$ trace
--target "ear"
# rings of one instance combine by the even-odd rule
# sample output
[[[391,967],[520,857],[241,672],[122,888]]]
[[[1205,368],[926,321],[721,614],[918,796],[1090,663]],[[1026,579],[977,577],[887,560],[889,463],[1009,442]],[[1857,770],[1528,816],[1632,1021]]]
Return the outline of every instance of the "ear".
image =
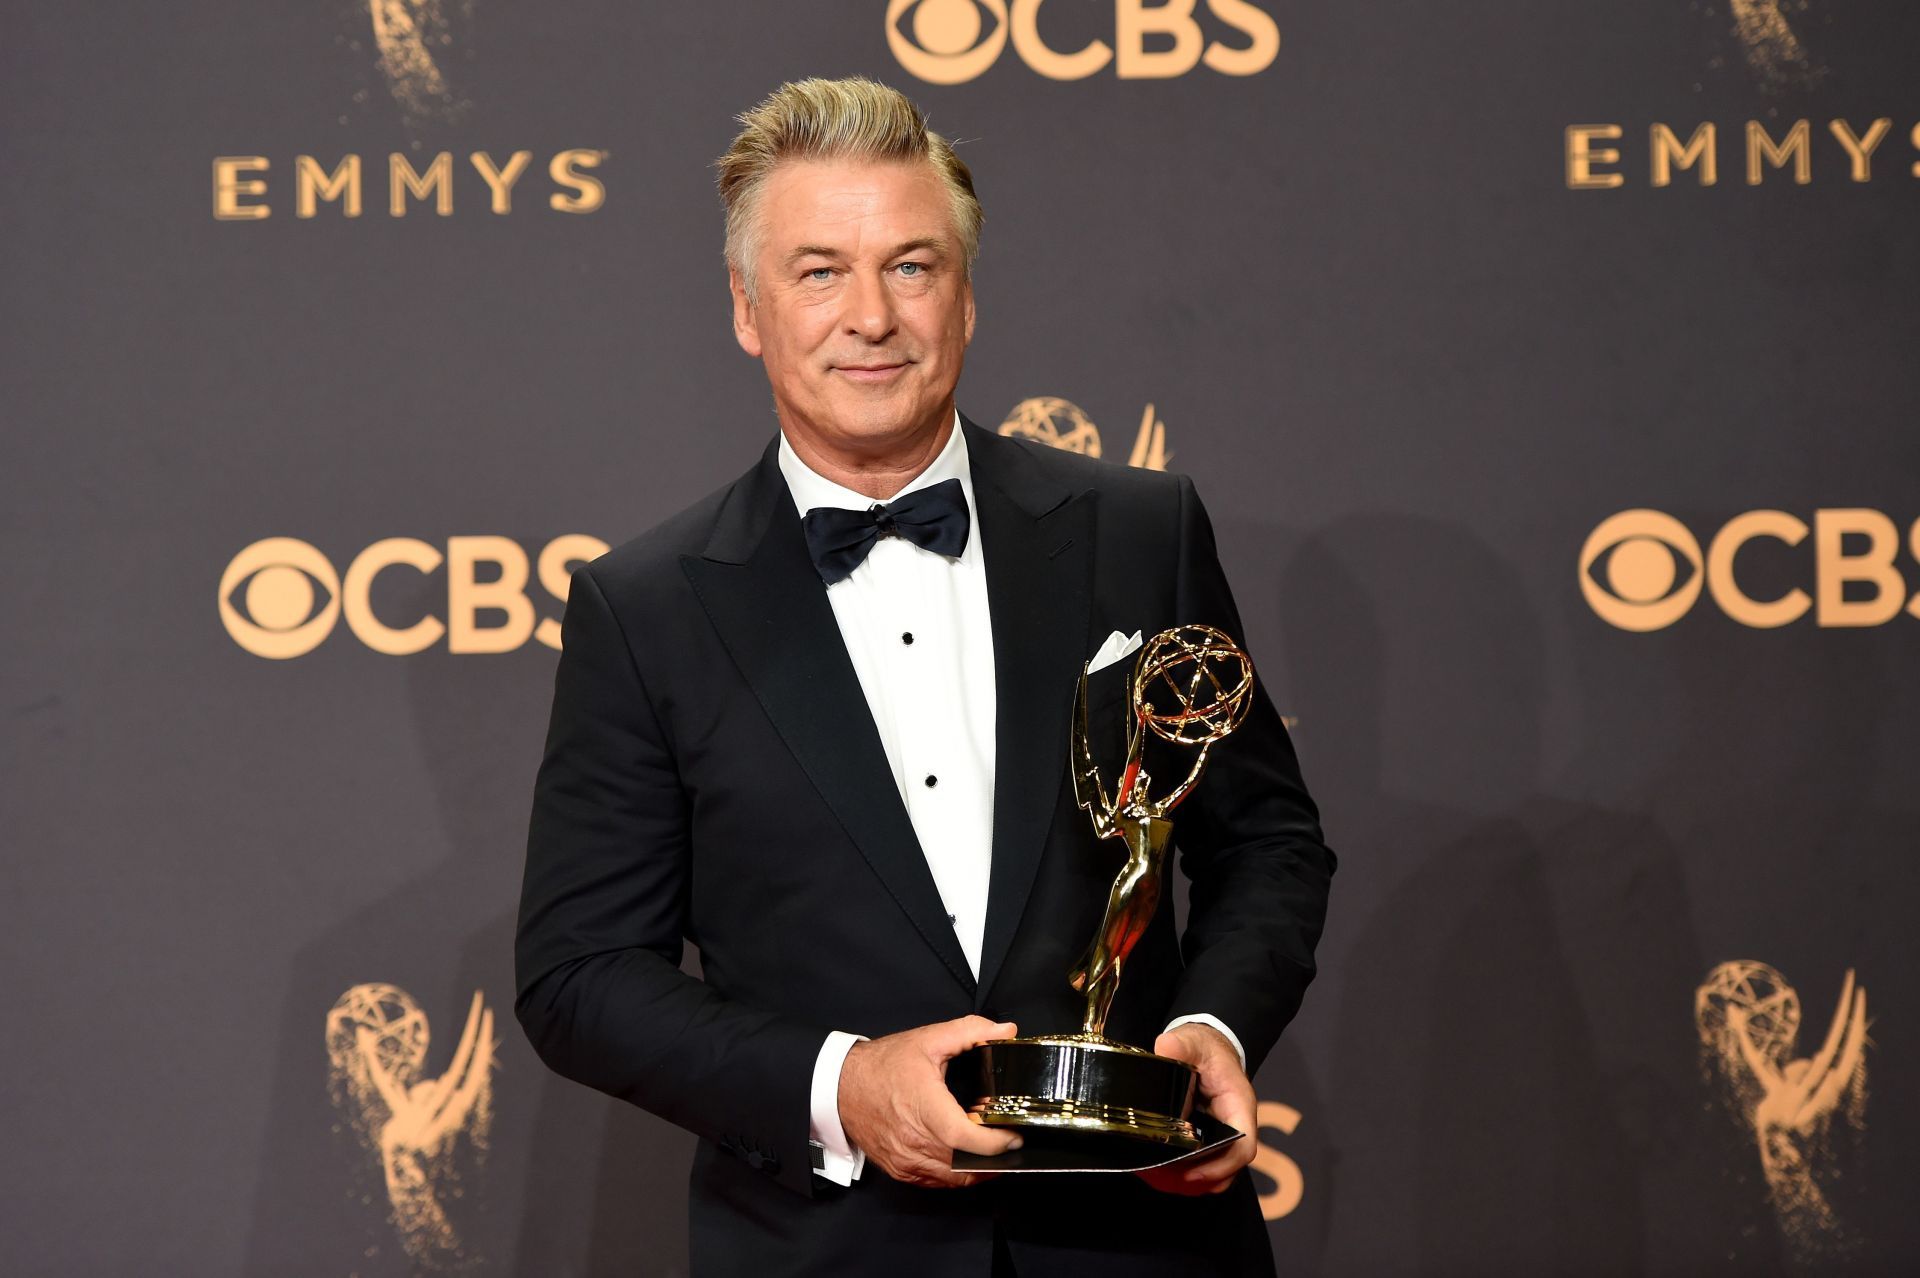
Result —
[[[757,320],[752,303],[748,300],[744,284],[737,270],[730,266],[728,270],[729,288],[732,300],[732,318],[734,334],[739,345],[748,355],[759,358],[763,351],[757,329]],[[971,318],[969,318],[969,333],[971,330]]]
[[[974,296],[970,278],[963,282],[964,296],[965,334],[965,343],[969,347],[974,333],[976,316]]]

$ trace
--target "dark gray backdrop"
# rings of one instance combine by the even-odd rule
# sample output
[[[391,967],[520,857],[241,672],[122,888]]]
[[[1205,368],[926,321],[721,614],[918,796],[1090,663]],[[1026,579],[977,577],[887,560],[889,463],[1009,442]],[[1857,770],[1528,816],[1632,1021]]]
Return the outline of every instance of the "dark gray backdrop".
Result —
[[[1898,527],[1904,591],[1920,590],[1916,326],[1920,17],[1901,3],[1262,3],[1283,36],[1273,65],[1251,76],[1048,79],[1011,49],[966,83],[923,84],[889,52],[884,5],[342,0],[324,4],[9,5],[4,60],[4,425],[4,1089],[0,1269],[19,1274],[684,1273],[685,1134],[544,1073],[511,1021],[510,923],[555,654],[535,641],[502,654],[372,652],[344,622],[305,656],[263,660],[232,639],[215,602],[228,561],[265,537],[300,538],[340,571],[381,538],[509,537],[531,556],[563,533],[623,541],[746,467],[774,428],[762,372],[730,340],[710,168],[739,112],[787,77],[868,72],[911,91],[972,163],[988,217],[962,408],[990,423],[1043,394],[1078,404],[1121,465],[1147,403],[1211,506],[1263,677],[1287,713],[1341,862],[1319,982],[1258,1084],[1301,1118],[1261,1140],[1300,1171],[1305,1194],[1271,1226],[1283,1273],[1774,1273],[1920,1266],[1916,1222],[1914,765],[1920,761],[1914,615],[1867,627],[1739,625],[1706,594],[1672,626],[1637,634],[1599,617],[1581,592],[1581,545],[1615,511],[1667,511],[1701,543],[1743,511],[1879,510]],[[459,1248],[407,1251],[379,1167],[328,1090],[327,1012],[352,985],[404,988],[433,1026],[425,1077],[446,1070],[474,991],[499,1013],[488,1148],[454,1141],[436,1184]],[[1793,1139],[1833,1213],[1816,1228],[1770,1199],[1755,1131],[1695,1020],[1695,989],[1730,960],[1768,963],[1798,990],[1802,1025],[1777,1062],[1815,1055],[1851,969],[1869,996],[1863,1087]],[[388,215],[387,155],[445,152],[454,158],[454,212]],[[363,157],[365,212],[294,216],[298,155]],[[1719,182],[1651,185],[1649,129],[1664,122],[1684,141],[1703,120],[1718,126]],[[1745,549],[1738,579],[1759,600],[1816,584],[1814,540]],[[216,220],[210,176],[217,156],[266,156],[267,219]],[[1810,180],[1745,180],[1746,121],[1780,136],[1809,119]],[[447,571],[382,574],[371,602],[391,626],[448,613]],[[1568,189],[1565,129],[1620,125],[1618,188]],[[1115,0],[1050,0],[1039,31],[1058,50],[1115,38]],[[547,161],[565,149],[605,151],[601,208],[555,212]],[[384,69],[375,26],[415,18],[448,94]],[[466,154],[534,155],[502,217]],[[1827,121],[1892,122],[1859,183]],[[1247,43],[1202,4],[1205,38]]]

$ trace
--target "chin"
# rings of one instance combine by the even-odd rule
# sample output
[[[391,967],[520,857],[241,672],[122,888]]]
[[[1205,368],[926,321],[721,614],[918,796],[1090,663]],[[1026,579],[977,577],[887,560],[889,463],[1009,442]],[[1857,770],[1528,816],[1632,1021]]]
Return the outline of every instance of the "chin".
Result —
[[[901,437],[912,432],[913,426],[929,410],[916,399],[888,397],[883,399],[836,405],[830,419],[837,432],[850,439],[870,441]]]

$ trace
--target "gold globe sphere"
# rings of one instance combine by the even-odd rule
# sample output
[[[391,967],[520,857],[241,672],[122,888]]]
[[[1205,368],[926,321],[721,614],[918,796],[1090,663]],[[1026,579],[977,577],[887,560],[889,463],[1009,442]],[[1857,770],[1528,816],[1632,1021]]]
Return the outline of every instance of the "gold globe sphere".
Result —
[[[1132,705],[1141,722],[1158,737],[1174,744],[1193,745],[1221,739],[1241,725],[1251,704],[1254,681],[1251,660],[1229,635],[1209,625],[1185,624],[1158,633],[1144,646],[1135,664],[1132,687]]]

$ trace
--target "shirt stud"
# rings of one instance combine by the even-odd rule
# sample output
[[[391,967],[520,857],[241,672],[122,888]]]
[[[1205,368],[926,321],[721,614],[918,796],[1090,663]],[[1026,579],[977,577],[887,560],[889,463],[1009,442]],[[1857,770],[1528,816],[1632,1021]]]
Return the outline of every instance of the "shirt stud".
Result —
[[[910,632],[902,632],[901,637],[902,644],[911,645],[915,642],[914,635]]]
[[[928,774],[925,778],[924,783],[926,787],[931,788],[937,785],[938,779],[936,775]]]

